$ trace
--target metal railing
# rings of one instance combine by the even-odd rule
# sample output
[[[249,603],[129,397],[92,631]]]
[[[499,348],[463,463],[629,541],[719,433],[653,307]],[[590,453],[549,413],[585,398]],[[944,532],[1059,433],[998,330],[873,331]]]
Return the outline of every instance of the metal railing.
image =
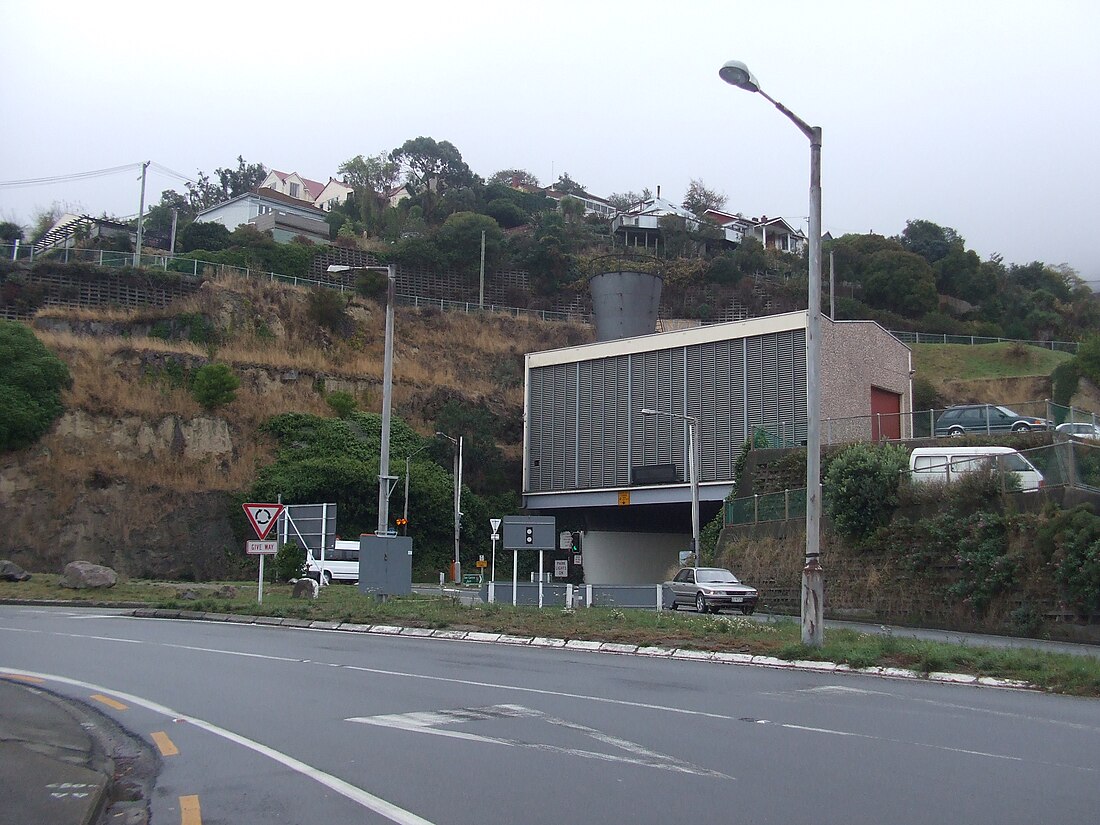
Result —
[[[315,286],[347,291],[352,288],[345,284],[286,275],[254,269],[169,255],[143,255],[137,261],[137,265],[168,271],[187,273],[197,276],[208,268],[218,273],[232,273],[247,277],[260,277],[270,281],[302,286]],[[592,316],[584,314],[503,306],[482,307],[480,302],[435,299],[412,295],[398,295],[400,303],[418,306],[438,305],[442,311],[491,312],[553,320],[592,324]],[[887,331],[898,340],[908,344],[946,344],[979,345],[1001,343],[1020,344],[1076,354],[1079,342],[1029,340],[982,336],[902,331]],[[38,254],[37,258],[47,257],[66,263],[77,261],[108,267],[135,266],[135,255],[131,253],[65,247]],[[1,244],[0,257],[12,260],[34,261],[36,257],[32,244]]]
[[[967,335],[957,335],[934,333],[899,331],[889,331],[893,336],[904,343],[929,344],[953,344],[976,345],[1003,343],[1013,343],[1040,347],[1057,351],[1076,353],[1078,348],[1078,342],[1054,341],[1039,341]]]
[[[1092,492],[1100,492],[1100,439],[1066,437],[1057,439],[1053,444],[1023,449],[1018,451],[1042,476],[1041,489],[1047,491],[1059,488],[1070,488]],[[772,493],[763,493],[724,501],[723,516],[725,525],[740,525],[801,519],[805,518],[806,496],[805,487]],[[999,477],[999,487],[1002,494],[1020,492],[1018,483],[1013,480],[1014,471],[1006,462],[998,461],[990,465]],[[909,478],[909,469],[904,469],[902,475]],[[959,473],[965,475],[969,470]]]

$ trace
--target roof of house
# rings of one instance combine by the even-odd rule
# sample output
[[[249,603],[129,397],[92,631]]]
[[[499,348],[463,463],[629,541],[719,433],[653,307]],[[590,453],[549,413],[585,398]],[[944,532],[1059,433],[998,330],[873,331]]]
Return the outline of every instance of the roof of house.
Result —
[[[320,221],[325,219],[325,212],[306,201],[279,192],[270,188],[266,187],[252,190],[203,210],[196,215],[196,220],[205,214],[239,200],[247,198],[257,198],[263,201],[273,202],[292,207],[307,214],[315,213]]]
[[[670,215],[676,215],[687,220],[698,221],[697,217],[688,210],[680,205],[661,197],[651,197],[651,198],[632,204],[628,209],[624,210],[619,214],[634,215],[655,215],[659,216]]]
[[[286,179],[292,175],[297,175],[302,182],[311,198],[314,200],[319,196],[327,184],[306,178],[298,173],[294,172],[288,173],[273,169],[272,168],[271,173],[276,175],[281,181],[285,183]]]

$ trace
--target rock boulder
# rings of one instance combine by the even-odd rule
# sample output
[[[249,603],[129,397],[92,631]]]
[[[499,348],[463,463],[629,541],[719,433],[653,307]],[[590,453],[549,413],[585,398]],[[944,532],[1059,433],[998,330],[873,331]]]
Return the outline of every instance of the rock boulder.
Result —
[[[0,580],[16,582],[21,582],[31,579],[31,574],[26,572],[16,564],[8,560],[0,560]]]
[[[85,561],[75,561],[67,564],[64,569],[63,575],[59,583],[63,587],[77,589],[100,588],[108,588],[114,586],[118,579],[117,573],[111,568]]]

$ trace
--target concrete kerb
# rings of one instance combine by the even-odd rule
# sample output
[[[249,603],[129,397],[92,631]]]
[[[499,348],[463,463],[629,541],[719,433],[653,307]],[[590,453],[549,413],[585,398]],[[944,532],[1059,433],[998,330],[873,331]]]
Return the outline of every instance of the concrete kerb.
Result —
[[[357,632],[377,635],[462,641],[484,644],[500,644],[621,655],[631,655],[731,665],[743,665],[826,673],[850,673],[900,679],[913,679],[938,683],[1027,690],[1039,690],[1036,686],[1021,680],[980,677],[968,674],[937,672],[926,673],[901,668],[883,667],[854,668],[841,663],[807,660],[785,660],[768,656],[652,646],[643,646],[586,640],[572,640],[543,637],[527,637],[478,631],[445,630],[387,625],[366,625],[338,622],[306,621],[288,618],[206,613],[141,607],[131,611],[131,615],[141,618],[186,619],[197,621],[214,621],[339,632]]]

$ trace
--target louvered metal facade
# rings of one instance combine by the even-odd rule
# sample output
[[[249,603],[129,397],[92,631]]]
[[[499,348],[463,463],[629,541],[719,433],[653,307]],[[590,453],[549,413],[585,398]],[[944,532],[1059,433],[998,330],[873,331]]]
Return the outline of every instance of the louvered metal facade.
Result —
[[[682,419],[642,414],[644,407],[699,419],[700,484],[730,482],[743,443],[758,426],[770,433],[782,433],[789,444],[804,442],[806,436],[805,313],[796,313],[772,318],[617,341],[528,356],[524,492],[533,494],[629,487],[632,482],[632,467],[674,465],[678,481],[689,478],[687,425]]]

